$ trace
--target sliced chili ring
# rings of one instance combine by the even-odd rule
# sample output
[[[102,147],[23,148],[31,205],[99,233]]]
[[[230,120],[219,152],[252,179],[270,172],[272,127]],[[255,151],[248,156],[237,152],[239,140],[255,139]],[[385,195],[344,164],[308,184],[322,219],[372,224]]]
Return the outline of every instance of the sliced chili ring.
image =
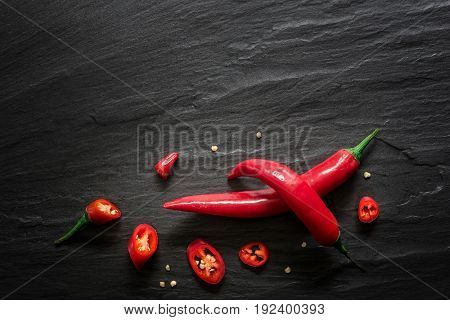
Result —
[[[206,242],[200,239],[198,239],[193,241],[188,245],[187,250],[187,255],[188,261],[191,267],[194,272],[200,279],[209,284],[215,285],[221,282],[225,274],[225,264],[220,254],[213,246]]]
[[[358,209],[358,217],[361,222],[366,223],[370,223],[374,221],[379,215],[379,206],[378,204],[373,198],[365,196],[366,197],[361,198]]]
[[[268,261],[269,257],[269,250],[267,246],[261,242],[252,242],[243,246],[239,251],[239,257],[242,262],[247,265],[253,267],[260,267],[264,265]]]
[[[136,227],[131,236],[128,242],[128,251],[131,259],[133,263],[137,270],[140,270],[149,259],[153,256],[157,249],[158,245],[158,236],[156,230],[152,226],[145,224],[141,224]]]

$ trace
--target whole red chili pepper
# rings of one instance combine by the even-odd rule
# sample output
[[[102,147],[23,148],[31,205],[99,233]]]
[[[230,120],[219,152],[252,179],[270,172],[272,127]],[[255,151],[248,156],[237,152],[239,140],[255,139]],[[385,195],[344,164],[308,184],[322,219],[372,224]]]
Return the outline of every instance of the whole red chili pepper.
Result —
[[[154,167],[155,170],[162,179],[167,180],[169,176],[171,173],[171,169],[178,158],[178,154],[177,152],[173,152],[166,156],[160,160],[158,162]]]
[[[260,190],[246,191],[196,195],[179,198],[171,201],[164,204],[163,207],[167,209],[184,211],[210,215],[238,218],[257,218],[277,215],[285,212],[290,209],[272,188],[267,188]],[[358,170],[363,151],[380,130],[376,129],[367,137],[356,146],[352,148],[339,150],[323,162],[303,174],[303,177],[314,190],[322,197],[349,179]]]
[[[85,210],[86,211],[83,215],[77,222],[73,228],[62,237],[55,241],[55,244],[59,244],[62,242],[68,240],[72,236],[86,224],[91,223],[98,225],[105,224],[109,222],[117,219],[121,217],[121,212],[116,205],[105,199],[97,199],[88,205]]]
[[[351,259],[348,254],[348,250],[344,247],[340,239],[340,232],[337,220],[315,190],[306,181],[303,176],[297,174],[287,166],[273,161],[258,159],[251,159],[242,162],[235,166],[229,174],[228,179],[233,179],[242,176],[247,176],[256,177],[274,189],[278,193],[280,197],[292,210],[303,223],[317,242],[322,245],[335,247],[360,269],[363,269]]]

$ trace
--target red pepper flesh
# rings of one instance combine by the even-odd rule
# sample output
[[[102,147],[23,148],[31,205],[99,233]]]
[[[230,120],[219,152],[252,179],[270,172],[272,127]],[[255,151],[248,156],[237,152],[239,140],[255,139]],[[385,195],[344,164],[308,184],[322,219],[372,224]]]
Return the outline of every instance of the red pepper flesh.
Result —
[[[177,152],[173,152],[166,156],[160,160],[158,162],[154,167],[155,170],[162,179],[167,180],[170,174],[171,174],[171,170],[174,164],[177,160],[178,158],[178,154]]]
[[[260,267],[267,263],[269,256],[269,250],[267,246],[261,242],[254,242],[244,245],[239,251],[239,257],[242,262],[247,265],[253,267]]]
[[[82,228],[85,224],[92,223],[98,225],[105,224],[117,219],[121,218],[121,212],[116,205],[108,200],[104,199],[97,199],[92,202],[87,206],[85,210],[85,214],[80,218],[72,229],[59,239],[55,241],[55,244],[59,244],[67,240],[71,237]]]
[[[136,227],[131,236],[128,242],[128,251],[131,259],[133,263],[137,270],[141,270],[145,263],[153,256],[156,251],[158,247],[158,236],[156,230],[151,226],[147,224],[141,224]]]
[[[210,215],[238,218],[256,218],[267,217],[282,214],[290,209],[272,188],[259,190],[196,195],[179,198],[171,201],[164,204],[163,207],[167,209],[184,211]],[[375,137],[379,130],[374,131],[354,148],[339,150],[323,162],[306,172],[302,176],[307,182],[320,196],[324,196],[339,186],[347,180],[356,172],[359,167],[362,154],[364,150],[373,138]]]
[[[363,223],[370,223],[374,221],[379,215],[379,205],[373,198],[366,196],[362,198],[361,198],[358,209],[358,216],[359,220]]]
[[[191,242],[188,246],[187,251],[187,255],[188,261],[191,267],[194,272],[200,279],[209,284],[215,285],[221,282],[225,274],[225,264],[220,254],[213,246],[201,239],[198,239]]]

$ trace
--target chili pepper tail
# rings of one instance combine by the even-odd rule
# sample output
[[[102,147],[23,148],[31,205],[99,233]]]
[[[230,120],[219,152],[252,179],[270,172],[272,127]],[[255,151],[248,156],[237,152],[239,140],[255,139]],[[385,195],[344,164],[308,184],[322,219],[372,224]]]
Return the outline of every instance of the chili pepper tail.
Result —
[[[366,272],[366,270],[358,263],[353,259],[351,257],[349,254],[348,250],[346,248],[342,243],[341,239],[339,238],[334,245],[335,248],[341,253],[347,257],[347,258],[352,264],[363,272]]]
[[[355,147],[346,149],[349,152],[354,156],[356,160],[360,161],[364,150],[374,137],[378,134],[379,130],[380,129],[375,129],[371,134],[364,139],[356,146]]]
[[[77,222],[73,228],[69,230],[66,234],[54,242],[55,245],[57,245],[67,240],[74,235],[77,231],[81,229],[81,227],[88,223],[89,221],[87,215],[87,213],[85,213]]]

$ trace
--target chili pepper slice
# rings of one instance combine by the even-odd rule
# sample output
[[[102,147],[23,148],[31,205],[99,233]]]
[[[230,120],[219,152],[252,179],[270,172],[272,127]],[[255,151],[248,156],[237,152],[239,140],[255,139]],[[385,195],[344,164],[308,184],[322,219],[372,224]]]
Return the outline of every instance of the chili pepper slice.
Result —
[[[242,262],[247,265],[253,267],[260,267],[267,263],[269,256],[269,250],[267,246],[261,242],[252,242],[243,246],[239,251],[239,257]]]
[[[197,195],[184,197],[173,200],[164,204],[163,207],[167,209],[191,212],[203,214],[237,218],[256,218],[267,217],[282,214],[290,209],[273,188],[259,190]],[[358,170],[363,151],[380,130],[376,129],[355,147],[338,151],[321,163],[302,175],[309,185],[322,197],[349,179]]]
[[[358,209],[358,216],[359,220],[363,223],[370,223],[374,221],[379,215],[379,206],[377,202],[372,198],[367,196],[361,198]]]
[[[74,227],[70,230],[63,236],[54,242],[55,244],[59,244],[67,240],[71,237],[82,228],[85,224],[92,223],[98,225],[106,224],[121,217],[121,212],[116,205],[108,200],[100,198],[93,201],[94,202],[89,203],[85,210],[85,214],[78,220]]]
[[[187,255],[188,261],[191,267],[194,272],[200,279],[209,284],[215,285],[221,282],[225,274],[225,264],[220,254],[213,246],[201,239],[196,239],[189,244],[187,250]]]
[[[131,259],[133,263],[137,270],[141,270],[145,263],[153,256],[156,251],[158,247],[158,236],[156,230],[151,226],[147,224],[139,224],[134,230],[128,242],[128,251]]]
[[[154,167],[155,170],[162,179],[167,180],[170,174],[171,174],[171,170],[174,164],[177,160],[178,158],[178,154],[177,152],[173,152],[158,161]]]
[[[242,176],[256,177],[274,189],[304,224],[314,238],[319,244],[327,246],[333,246],[348,258],[354,265],[363,270],[357,263],[352,260],[348,254],[348,250],[344,247],[340,239],[340,230],[336,219],[320,197],[302,177],[286,166],[273,161],[258,159],[252,159],[241,162],[234,167],[228,177],[228,179],[233,179]]]

